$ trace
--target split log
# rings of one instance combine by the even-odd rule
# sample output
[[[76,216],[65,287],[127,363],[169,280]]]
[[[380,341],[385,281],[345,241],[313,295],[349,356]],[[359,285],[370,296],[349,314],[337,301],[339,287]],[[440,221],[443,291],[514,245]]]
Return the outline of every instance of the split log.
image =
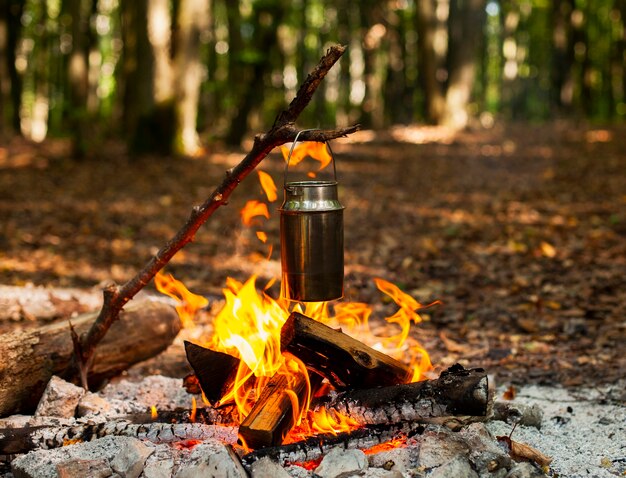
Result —
[[[281,350],[290,352],[304,362],[307,367],[326,378],[338,389],[355,388],[368,388],[405,383],[411,379],[412,373],[409,367],[347,335],[299,313],[293,312],[281,329]]]
[[[0,416],[21,412],[30,412],[34,410],[50,378],[66,369],[74,355],[69,322],[61,322],[25,331],[17,331],[0,336]],[[95,363],[89,374],[90,382],[95,385],[103,380],[116,375],[136,363],[154,356],[168,347],[180,330],[180,320],[172,307],[164,303],[151,300],[143,300],[128,306],[118,322],[114,324],[95,357]],[[88,331],[97,314],[93,313],[83,315],[70,320],[79,336]]]
[[[317,403],[313,404],[311,408],[325,408],[353,418],[363,425],[396,423],[404,421],[424,421],[429,419],[453,416],[486,416],[489,402],[487,373],[482,368],[466,369],[457,364],[442,372],[438,379],[365,390],[352,390],[338,393],[322,399]]]
[[[237,441],[237,428],[232,426],[216,425],[210,425],[202,423],[165,423],[159,422],[143,424],[135,424],[125,420],[116,420],[95,424],[91,423],[76,424],[72,426],[46,426],[0,429],[0,454],[4,455],[19,454],[38,449],[49,449],[58,448],[72,443],[85,442],[108,436],[128,436],[146,440],[156,443],[172,443],[187,440],[199,440],[216,439],[233,444]]]
[[[241,424],[239,428],[239,434],[247,446],[253,449],[281,444],[284,438],[294,425],[299,411],[294,408],[294,400],[297,396],[297,404],[301,405],[305,402],[308,385],[308,377],[303,373],[295,372],[291,375],[285,375],[277,372],[269,381],[249,414]]]
[[[193,370],[203,392],[212,405],[219,401],[226,392],[230,385],[233,381],[241,360],[230,355],[212,350],[184,340],[185,348],[187,359]]]

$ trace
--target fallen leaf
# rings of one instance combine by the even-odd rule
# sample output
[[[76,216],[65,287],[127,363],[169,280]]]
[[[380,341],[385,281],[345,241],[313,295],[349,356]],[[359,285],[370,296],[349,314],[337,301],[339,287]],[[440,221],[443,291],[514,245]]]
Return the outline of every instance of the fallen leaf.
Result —
[[[511,384],[503,394],[502,398],[505,400],[511,400],[515,399],[517,392],[516,387],[512,385]]]
[[[540,452],[531,446],[511,440],[509,436],[496,436],[498,441],[506,444],[511,458],[517,461],[533,461],[542,467],[546,467],[552,462],[552,458]]]

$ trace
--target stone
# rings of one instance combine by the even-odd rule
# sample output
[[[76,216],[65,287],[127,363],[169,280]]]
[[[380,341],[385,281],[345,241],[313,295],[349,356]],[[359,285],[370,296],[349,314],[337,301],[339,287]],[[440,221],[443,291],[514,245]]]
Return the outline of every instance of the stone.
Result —
[[[175,478],[247,478],[247,474],[232,447],[227,446],[216,440],[211,440],[195,446],[191,454],[183,459],[173,477]]]
[[[369,468],[357,476],[363,478],[403,478],[404,474],[396,470],[386,470],[382,468]]]
[[[154,449],[149,447],[139,440],[134,441],[129,443],[127,447],[123,448],[111,461],[111,468],[123,478],[138,478],[142,471],[147,458],[153,453]]]
[[[106,459],[88,460],[77,459],[59,463],[56,467],[59,478],[109,478],[114,474],[112,469]]]
[[[323,478],[346,478],[353,475],[358,474],[364,471],[369,467],[366,455],[361,450],[355,449],[347,450],[340,448],[332,448],[322,460],[320,464],[315,470],[315,474]]]
[[[283,467],[279,466],[276,462],[272,460],[268,457],[265,457],[252,464],[251,468],[251,474],[252,478],[292,478]]]
[[[528,462],[524,462],[520,463],[517,463],[508,473],[505,478],[543,478],[547,476],[535,466]]]
[[[428,476],[430,478],[479,478],[478,474],[473,470],[467,458],[460,456],[456,456],[456,457],[433,470]]]
[[[482,475],[489,475],[500,469],[509,469],[511,466],[511,460],[510,456],[504,449],[499,446],[497,441],[484,424],[480,423],[473,423],[463,428],[457,435],[466,443],[469,448],[468,458],[476,470]]]
[[[402,447],[380,452],[372,455],[368,455],[368,460],[370,468],[381,468],[386,470],[395,471],[402,473],[406,473],[417,465],[418,455],[418,449],[415,447]]]
[[[501,401],[495,401],[493,409],[493,420],[500,420],[510,424],[516,424],[526,426],[532,426],[538,429],[541,429],[543,418],[543,411],[537,404],[529,405],[513,402]]]
[[[77,407],[76,414],[79,417],[89,417],[109,414],[112,408],[111,403],[97,394],[88,391],[80,400]]]
[[[37,450],[18,457],[10,464],[15,478],[58,478],[57,464],[74,460],[105,460],[110,463],[123,449],[133,447],[134,443],[142,441],[132,437],[108,436],[103,438],[84,443],[76,444],[50,450]]]
[[[422,438],[419,450],[418,459],[419,466],[429,469],[438,467],[447,462],[460,455],[466,456],[468,452],[468,448],[466,444],[460,442],[453,436],[451,432],[442,428],[440,432],[434,431],[426,432]]]
[[[84,394],[85,390],[56,376],[53,376],[46,387],[35,412],[35,416],[43,417],[54,416],[52,417],[70,418],[74,417],[78,403]]]

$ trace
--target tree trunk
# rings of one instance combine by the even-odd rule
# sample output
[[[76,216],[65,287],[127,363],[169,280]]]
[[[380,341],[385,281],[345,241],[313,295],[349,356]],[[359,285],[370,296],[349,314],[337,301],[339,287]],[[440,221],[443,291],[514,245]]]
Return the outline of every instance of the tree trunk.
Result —
[[[485,0],[457,0],[450,3],[449,27],[448,68],[448,84],[445,97],[445,109],[441,123],[456,129],[462,129],[467,126],[469,118],[467,108],[470,101],[476,73],[477,54],[480,50],[478,47],[483,36],[483,29],[485,21]]]
[[[175,41],[176,49],[174,60],[174,66],[176,79],[175,88],[176,92],[175,99],[176,122],[175,143],[175,151],[180,154],[191,156],[198,154],[201,146],[197,131],[197,122],[200,88],[203,75],[203,68],[200,55],[200,33],[208,27],[209,19],[209,0],[182,0],[178,7],[176,37]]]
[[[443,67],[442,59],[445,51],[445,34],[436,15],[439,0],[424,0],[417,3],[417,15],[416,13],[418,36],[418,60],[419,76],[425,96],[425,116],[431,122],[437,123],[442,119],[444,108],[444,98],[442,86],[438,76]]]
[[[22,27],[21,19],[25,2],[24,0],[2,0],[0,22],[0,111],[0,132],[5,131],[15,134],[21,134],[20,110],[21,106],[22,82],[21,76],[15,66],[17,44],[21,33]]]
[[[552,37],[552,45],[553,51],[552,56],[551,79],[552,87],[551,92],[552,104],[558,112],[565,112],[570,111],[573,103],[574,82],[572,69],[575,61],[571,19],[571,15],[574,7],[573,0],[556,0],[553,2],[552,19],[553,28]]]
[[[251,52],[252,59],[248,65],[246,74],[242,75],[242,80],[233,77],[232,81],[243,81],[245,86],[241,89],[243,93],[238,108],[229,128],[226,139],[227,143],[233,145],[239,145],[248,129],[248,118],[253,109],[263,101],[264,79],[271,66],[271,58],[272,50],[276,49],[277,31],[287,7],[280,0],[263,4],[255,4],[255,10],[252,15],[255,23],[252,41],[247,47]],[[259,21],[263,18],[264,22]]]
[[[86,111],[89,81],[88,76],[89,69],[88,60],[87,35],[88,19],[84,12],[83,0],[65,0],[67,4],[66,10],[70,21],[71,48],[67,65],[67,78],[69,94],[68,111],[69,129],[72,135],[72,146],[74,158],[83,158],[87,149],[86,142],[88,137]]]

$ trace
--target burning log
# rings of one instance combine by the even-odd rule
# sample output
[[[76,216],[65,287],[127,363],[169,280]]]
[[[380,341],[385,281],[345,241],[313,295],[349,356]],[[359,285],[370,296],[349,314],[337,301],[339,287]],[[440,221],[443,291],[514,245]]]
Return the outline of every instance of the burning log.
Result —
[[[313,407],[335,411],[354,419],[363,425],[396,423],[404,421],[424,421],[429,419],[453,416],[486,416],[489,401],[487,373],[481,368],[467,369],[457,364],[442,372],[438,379],[365,390],[351,390],[338,393],[313,405]]]
[[[338,389],[353,388],[368,388],[406,383],[412,378],[412,372],[409,367],[347,335],[294,311],[290,316],[281,329],[281,349],[291,353],[304,362],[306,366],[326,378]]]
[[[361,449],[365,450],[400,437],[407,439],[421,434],[425,429],[424,424],[415,422],[411,423],[406,422],[398,424],[373,425],[349,432],[317,435],[298,442],[280,446],[263,448],[247,454],[242,457],[243,466],[249,469],[253,463],[262,458],[267,457],[277,462],[282,466],[292,463],[300,463],[319,459],[335,447],[340,446],[346,449]]]
[[[324,408],[328,411],[332,410],[354,419],[363,425],[371,425],[395,423],[406,421],[424,421],[429,419],[461,415],[486,416],[489,400],[487,374],[482,368],[466,369],[457,364],[442,372],[438,379],[383,387],[366,390],[352,390],[341,392],[312,405],[313,408]]]
[[[66,369],[73,356],[73,346],[68,322],[61,322],[34,329],[23,331],[17,331],[0,336],[0,416],[34,410],[50,378]],[[94,384],[118,374],[133,364],[154,356],[169,346],[180,330],[180,320],[172,307],[166,304],[145,299],[127,307],[120,320],[115,323],[96,354],[93,367],[89,374],[90,382]],[[86,333],[97,314],[86,314],[70,320],[78,335]]]
[[[207,348],[186,341],[184,342],[187,359],[195,374],[202,390],[207,399],[213,404],[219,401],[226,392],[229,386],[234,379],[240,362],[240,359],[231,356],[227,354],[211,350]]]
[[[251,411],[239,427],[239,434],[250,448],[257,448],[280,445],[295,423],[299,412],[298,407],[305,403],[307,391],[309,388],[307,376],[299,371],[288,375],[278,372],[268,382]]]

